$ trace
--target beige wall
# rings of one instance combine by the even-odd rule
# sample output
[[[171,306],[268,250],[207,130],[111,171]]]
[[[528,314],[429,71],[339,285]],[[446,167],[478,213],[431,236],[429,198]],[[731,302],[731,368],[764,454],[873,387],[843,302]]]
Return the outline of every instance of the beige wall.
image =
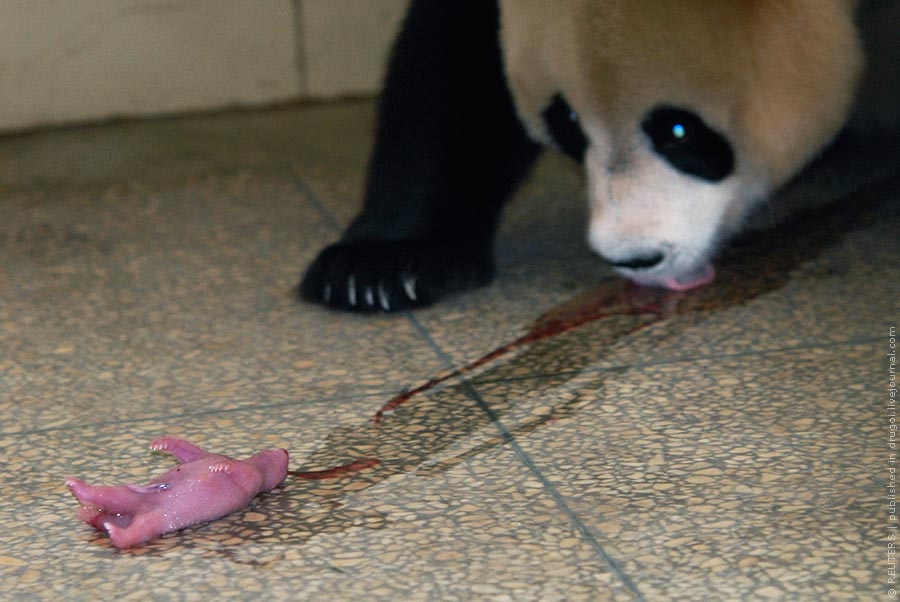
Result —
[[[409,0],[0,0],[0,131],[122,116],[148,115],[219,108],[234,105],[257,105],[304,97],[316,98],[375,92],[381,80],[386,53]]]
[[[316,97],[375,91],[380,85],[388,51],[404,14],[408,0],[300,0],[300,10],[303,75],[302,79],[307,94]]]

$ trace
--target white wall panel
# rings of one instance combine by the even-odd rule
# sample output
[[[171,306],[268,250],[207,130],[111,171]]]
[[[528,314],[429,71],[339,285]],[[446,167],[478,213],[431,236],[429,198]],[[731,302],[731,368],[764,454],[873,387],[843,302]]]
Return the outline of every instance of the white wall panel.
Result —
[[[222,108],[234,105],[258,105],[299,98],[319,98],[376,93],[381,83],[388,51],[409,0],[0,0],[0,131],[66,123]]]
[[[295,9],[289,0],[0,0],[0,128],[6,129],[64,122],[99,119],[119,115],[140,115],[222,107],[235,104],[251,104],[295,97],[300,91],[297,57]]]

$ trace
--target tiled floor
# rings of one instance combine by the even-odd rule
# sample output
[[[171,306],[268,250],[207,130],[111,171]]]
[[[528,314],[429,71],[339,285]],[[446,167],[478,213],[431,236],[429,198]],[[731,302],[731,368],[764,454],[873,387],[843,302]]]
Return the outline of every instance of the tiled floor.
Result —
[[[831,211],[741,244],[724,255],[716,285],[686,295],[633,290],[602,269],[583,243],[584,213],[579,170],[559,157],[548,157],[506,214],[498,246],[499,279],[488,288],[407,315],[356,317],[298,303],[291,293],[302,269],[354,214],[371,136],[372,108],[368,102],[54,131],[0,140],[0,600],[186,599],[591,601],[596,600],[889,600],[888,327],[900,321],[900,154],[896,148],[847,151],[783,195],[783,202],[798,205],[843,197],[849,210]],[[142,482],[172,465],[168,458],[148,452],[149,440],[164,433],[185,437],[211,450],[238,456],[275,445],[290,449],[292,470],[324,470],[364,458],[379,464],[324,481],[293,478],[243,512],[122,552],[75,518],[76,504],[62,483],[68,475],[103,483]],[[375,422],[374,414],[397,393],[464,365],[556,318],[565,321],[599,299],[610,299],[612,315],[524,347],[413,399]]]

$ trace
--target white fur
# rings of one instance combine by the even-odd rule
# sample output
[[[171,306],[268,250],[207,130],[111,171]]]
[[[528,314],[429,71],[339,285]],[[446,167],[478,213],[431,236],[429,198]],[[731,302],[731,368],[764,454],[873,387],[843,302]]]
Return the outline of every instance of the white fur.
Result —
[[[706,262],[713,251],[718,234],[722,229],[727,201],[723,203],[723,197],[737,197],[735,183],[713,184],[682,174],[661,160],[645,147],[628,159],[628,168],[611,172],[606,168],[607,160],[595,146],[586,157],[591,215],[588,238],[590,246],[603,257],[612,262],[656,252],[664,252],[665,260],[654,268],[641,270],[619,269],[620,273],[644,284],[661,284],[695,270]]]

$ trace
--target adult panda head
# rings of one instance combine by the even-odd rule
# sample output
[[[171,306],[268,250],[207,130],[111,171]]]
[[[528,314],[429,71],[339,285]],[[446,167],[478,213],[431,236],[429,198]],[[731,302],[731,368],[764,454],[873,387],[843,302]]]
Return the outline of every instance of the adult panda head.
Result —
[[[501,0],[501,40],[507,76],[518,114],[533,138],[556,147],[586,163],[591,214],[588,240],[593,249],[623,275],[639,283],[681,289],[702,285],[713,277],[711,259],[719,242],[739,228],[747,212],[802,167],[838,133],[851,107],[863,57],[854,22],[854,0],[654,0]]]

